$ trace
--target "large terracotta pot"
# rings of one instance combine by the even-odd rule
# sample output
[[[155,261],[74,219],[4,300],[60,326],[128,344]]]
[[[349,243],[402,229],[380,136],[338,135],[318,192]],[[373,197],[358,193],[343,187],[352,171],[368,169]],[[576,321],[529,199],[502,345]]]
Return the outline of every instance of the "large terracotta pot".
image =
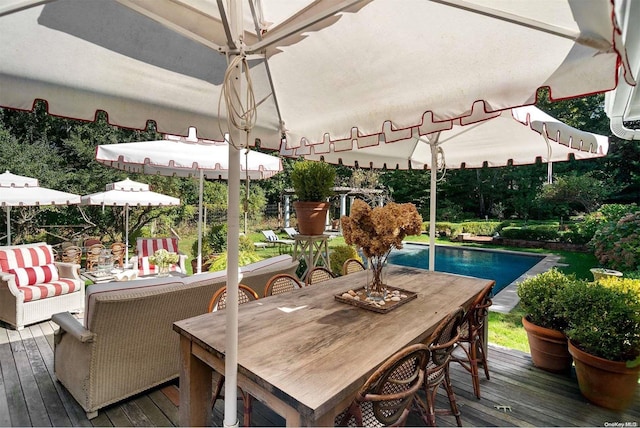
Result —
[[[624,362],[612,361],[597,357],[580,350],[569,341],[568,349],[574,360],[580,390],[583,396],[591,402],[599,406],[614,410],[624,410],[632,403],[635,397],[635,391],[638,386],[638,380],[640,373],[640,365],[629,369]]]
[[[325,229],[326,217],[330,204],[327,202],[305,202],[297,201],[293,203],[296,213],[298,225],[298,230],[301,235],[320,235],[324,233]]]
[[[522,322],[528,338],[532,360],[535,366],[546,371],[558,373],[565,373],[569,371],[572,365],[572,358],[568,351],[567,339],[565,335],[559,331],[538,326],[528,321],[526,317],[523,317]]]

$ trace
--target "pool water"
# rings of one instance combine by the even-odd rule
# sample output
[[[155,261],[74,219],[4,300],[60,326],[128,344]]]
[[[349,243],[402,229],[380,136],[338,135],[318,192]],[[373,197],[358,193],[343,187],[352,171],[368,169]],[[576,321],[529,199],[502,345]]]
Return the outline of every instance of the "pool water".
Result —
[[[458,274],[487,279],[491,279],[496,281],[493,291],[494,295],[510,284],[542,260],[544,256],[534,255],[522,255],[505,252],[443,246],[436,246],[435,267],[436,271]],[[389,263],[406,266],[428,269],[429,265],[429,250],[426,246],[406,244],[403,249],[392,251],[389,257]]]

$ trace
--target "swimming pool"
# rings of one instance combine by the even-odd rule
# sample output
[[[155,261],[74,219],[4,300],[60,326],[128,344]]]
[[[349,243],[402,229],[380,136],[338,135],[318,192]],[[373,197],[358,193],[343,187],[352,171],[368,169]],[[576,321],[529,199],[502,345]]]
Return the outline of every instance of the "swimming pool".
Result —
[[[493,292],[494,295],[510,284],[542,260],[544,256],[524,254],[517,254],[509,252],[465,248],[449,246],[436,246],[435,269],[437,271],[465,275],[487,279],[491,279],[496,281]],[[428,269],[429,249],[425,245],[406,244],[402,250],[393,250],[389,257],[389,263],[406,266]]]

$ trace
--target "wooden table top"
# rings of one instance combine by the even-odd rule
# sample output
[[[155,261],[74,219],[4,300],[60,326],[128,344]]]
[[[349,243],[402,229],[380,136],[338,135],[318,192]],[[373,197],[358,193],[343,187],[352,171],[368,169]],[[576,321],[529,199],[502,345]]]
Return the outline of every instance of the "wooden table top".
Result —
[[[480,291],[494,281],[400,266],[389,265],[386,282],[394,287],[417,292],[418,297],[391,311],[383,314],[336,301],[333,295],[361,287],[366,282],[366,271],[359,272],[308,287],[244,304],[239,306],[238,372],[296,409],[304,419],[315,420],[355,393],[373,371],[390,356],[407,345],[424,341],[446,315],[459,306],[467,306]],[[174,323],[174,330],[217,357],[224,358],[225,346],[225,311],[218,311]]]

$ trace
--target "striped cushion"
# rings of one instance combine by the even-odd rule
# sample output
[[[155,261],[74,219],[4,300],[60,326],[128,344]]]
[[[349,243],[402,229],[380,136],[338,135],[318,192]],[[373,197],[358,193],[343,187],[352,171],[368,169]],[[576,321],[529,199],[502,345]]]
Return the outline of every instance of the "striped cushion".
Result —
[[[140,273],[144,275],[150,274],[158,272],[158,268],[154,265],[150,263],[148,257],[154,254],[158,249],[164,249],[170,252],[178,253],[178,238],[138,238],[137,241],[138,267]],[[181,272],[179,265],[170,265],[170,271],[174,271]]]
[[[43,283],[35,285],[22,286],[18,286],[18,288],[24,295],[24,300],[25,302],[38,300],[50,297],[72,293],[78,291],[82,285],[78,284],[72,280],[66,279],[61,279],[47,283]]]
[[[53,263],[54,259],[53,252],[51,246],[44,244],[46,245],[28,246],[18,248],[0,249],[0,271],[8,272],[10,269],[31,267],[36,266],[43,266]]]
[[[33,285],[55,281],[59,279],[58,271],[54,264],[46,264],[48,265],[30,267],[9,269],[7,272],[15,275],[15,282],[18,287]]]

